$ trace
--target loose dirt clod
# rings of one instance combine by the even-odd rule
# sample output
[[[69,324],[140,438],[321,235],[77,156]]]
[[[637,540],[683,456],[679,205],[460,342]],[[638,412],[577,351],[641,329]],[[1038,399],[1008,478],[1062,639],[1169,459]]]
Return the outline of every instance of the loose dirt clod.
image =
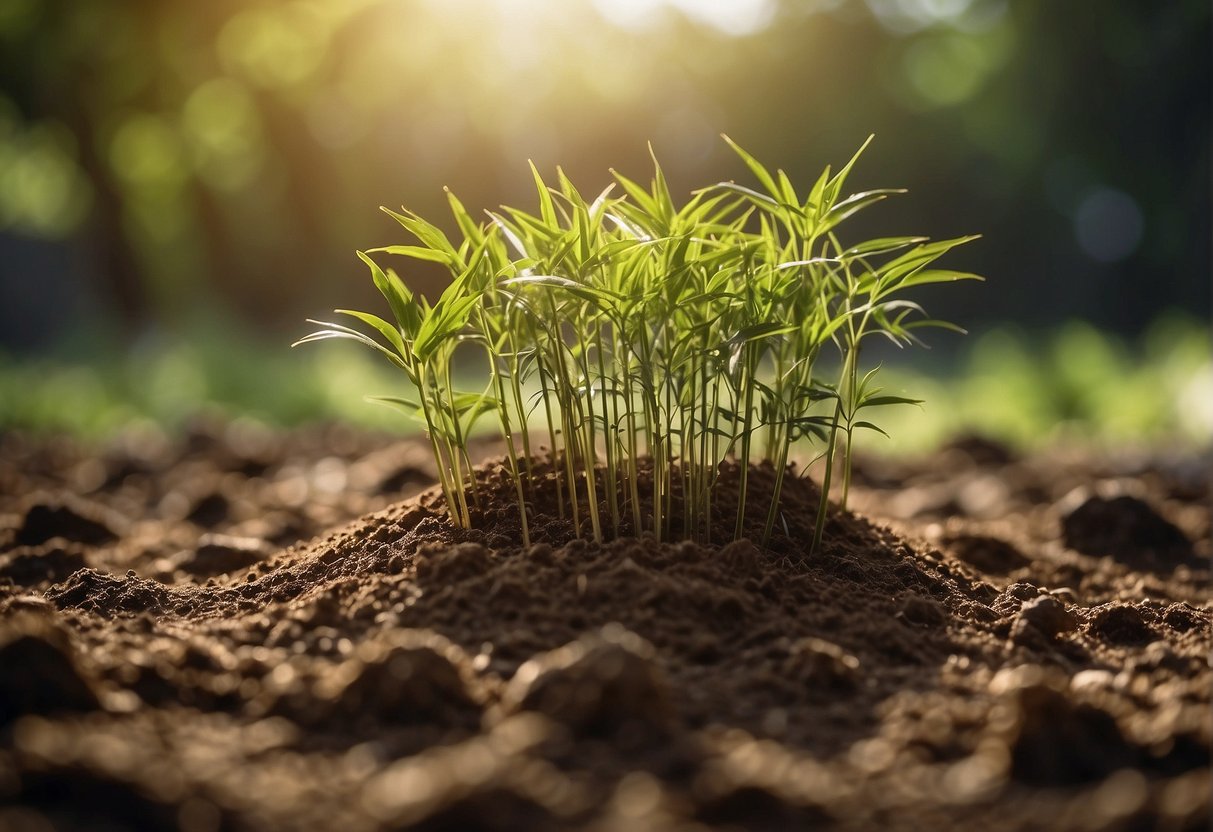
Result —
[[[1051,596],[1039,596],[1024,603],[1019,612],[1013,632],[1013,636],[1029,628],[1046,637],[1052,637],[1060,633],[1072,631],[1077,625],[1077,618],[1067,611],[1064,604]]]
[[[823,639],[809,637],[800,640],[790,647],[788,658],[782,663],[781,670],[785,677],[802,682],[807,688],[817,691],[845,691],[855,688],[861,680],[859,659],[848,653],[840,647]]]
[[[1123,735],[1114,716],[1094,705],[1074,701],[1062,691],[1047,683],[1032,683],[1010,694],[1011,730],[1008,741],[1011,758],[1011,774],[1017,781],[1037,785],[1063,785],[1098,781],[1116,771],[1138,764],[1138,751]]]
[[[1140,565],[1173,564],[1185,561],[1192,556],[1192,546],[1182,530],[1163,517],[1148,503],[1134,496],[1122,495],[1110,498],[1092,496],[1063,519],[1064,540],[1067,546],[1081,552],[1097,556],[1110,556],[1119,560]]]
[[[120,525],[120,521],[113,513],[69,496],[61,496],[51,499],[45,499],[35,502],[26,509],[23,519],[14,536],[14,541],[17,545],[34,546],[44,543],[56,537],[88,545],[104,545],[117,539],[118,533],[112,526]]]
[[[643,639],[617,625],[608,625],[596,633],[587,634],[576,641],[537,657],[520,666],[501,697],[504,712],[535,711],[569,727],[579,734],[613,736],[631,730],[652,736],[668,734],[675,723],[668,683],[657,661],[656,650]]]
[[[210,577],[240,570],[254,565],[273,553],[275,549],[264,541],[256,538],[242,537],[229,535],[209,534],[200,538],[197,548],[192,552],[186,552],[176,566],[189,574],[204,577]]]
[[[20,547],[6,555],[0,555],[0,578],[7,578],[19,585],[30,586],[45,582],[61,581],[87,565],[86,549],[69,544],[61,545],[50,543],[35,547]]]
[[[91,683],[78,667],[70,637],[64,629],[45,616],[18,613],[0,624],[0,708],[0,726],[7,726],[19,717],[32,714],[47,715],[68,712],[86,712],[99,708],[99,701]]]
[[[1091,616],[1089,628],[1091,633],[1114,644],[1127,645],[1144,645],[1154,640],[1156,634],[1137,607],[1130,605],[1113,603],[1100,608]]]
[[[999,539],[980,535],[962,535],[947,540],[946,545],[958,558],[984,572],[994,575],[1006,575],[1029,564],[1029,560],[1011,544]]]

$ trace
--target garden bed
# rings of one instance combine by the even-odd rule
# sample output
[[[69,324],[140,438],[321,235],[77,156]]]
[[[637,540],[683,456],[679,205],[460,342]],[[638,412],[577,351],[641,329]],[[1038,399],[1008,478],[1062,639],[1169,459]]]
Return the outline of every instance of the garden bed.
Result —
[[[856,459],[849,513],[831,513],[821,550],[809,556],[818,494],[811,478],[786,478],[779,525],[769,544],[575,540],[540,487],[532,500],[531,546],[521,545],[512,481],[500,460],[483,465],[471,530],[447,520],[429,446],[336,428],[276,434],[238,422],[197,427],[181,442],[132,433],[99,450],[60,439],[0,438],[0,828],[280,829],[848,828],[861,829],[1198,828],[1210,813],[1210,651],[1208,463],[1136,455],[1052,454],[1022,457],[995,443],[969,438],[920,460]],[[774,476],[769,466],[751,468],[752,538],[761,532]],[[736,470],[725,470],[716,498],[732,535]],[[473,453],[489,460],[501,449],[484,443]]]

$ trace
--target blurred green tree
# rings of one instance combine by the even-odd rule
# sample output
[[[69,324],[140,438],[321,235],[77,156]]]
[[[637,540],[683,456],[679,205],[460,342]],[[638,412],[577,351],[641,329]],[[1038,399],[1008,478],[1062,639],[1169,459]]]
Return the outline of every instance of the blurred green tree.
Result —
[[[645,167],[645,141],[654,140],[676,185],[743,175],[715,135],[726,131],[800,180],[874,131],[879,141],[858,179],[899,182],[917,192],[912,204],[891,202],[874,229],[913,225],[926,234],[987,233],[962,266],[990,275],[992,283],[955,301],[942,296],[932,312],[981,325],[1003,319],[1047,323],[1078,315],[1102,325],[1134,331],[1167,306],[1208,309],[1210,10],[1205,0],[1163,3],[1029,0],[737,0],[568,0],[213,0],[0,0],[0,345],[13,347],[113,313],[130,333],[222,307],[264,327],[292,327],[304,313],[334,303],[373,302],[351,250],[396,237],[374,207],[404,203],[424,213],[440,213],[445,183],[475,207],[526,198],[526,157],[548,169],[560,162],[579,181],[606,184],[608,165],[639,174]],[[433,289],[437,274],[412,276]]]

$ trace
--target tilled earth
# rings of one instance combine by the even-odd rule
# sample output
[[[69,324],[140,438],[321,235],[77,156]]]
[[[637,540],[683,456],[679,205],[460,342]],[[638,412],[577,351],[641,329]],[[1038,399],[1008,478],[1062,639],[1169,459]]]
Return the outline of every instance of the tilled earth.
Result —
[[[568,526],[536,495],[531,547],[521,547],[499,462],[483,468],[477,530],[455,531],[443,518],[425,445],[333,427],[279,434],[242,422],[196,425],[181,441],[133,431],[102,447],[0,433],[0,829],[360,830],[957,829],[1206,829],[1210,811],[1210,459],[1058,453],[1022,458],[992,442],[964,438],[924,460],[860,462],[849,512],[832,514],[823,552],[808,556],[816,491],[809,479],[789,479],[780,532],[767,550],[745,541],[717,546],[626,538],[600,545],[568,538]],[[761,501],[772,471],[758,468],[750,485]],[[724,471],[724,498],[734,489],[737,471]]]

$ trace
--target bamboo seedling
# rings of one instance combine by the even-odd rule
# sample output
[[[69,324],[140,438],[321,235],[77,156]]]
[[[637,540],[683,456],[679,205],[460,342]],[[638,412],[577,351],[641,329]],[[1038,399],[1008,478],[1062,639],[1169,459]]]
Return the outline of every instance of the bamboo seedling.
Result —
[[[568,519],[573,534],[599,540],[629,534],[710,542],[722,522],[731,522],[733,539],[750,534],[750,465],[765,460],[775,473],[757,536],[765,546],[779,526],[781,495],[794,453],[800,448],[824,461],[812,549],[822,546],[827,506],[838,473],[843,508],[850,494],[853,447],[858,430],[884,431],[867,415],[872,409],[917,400],[884,393],[874,383],[878,368],[862,369],[862,344],[876,334],[903,346],[919,343],[917,329],[955,326],[930,318],[905,292],[923,284],[979,279],[975,274],[932,268],[935,261],[974,236],[933,242],[919,236],[887,237],[844,245],[840,228],[849,217],[901,191],[884,188],[843,196],[843,188],[868,142],[836,173],[826,169],[807,192],[799,194],[783,170],[771,171],[726,137],[758,184],[719,183],[695,192],[683,205],[676,204],[657,159],[647,187],[613,171],[615,183],[588,201],[560,169],[552,185],[531,165],[538,205],[533,212],[505,205],[477,220],[448,192],[457,238],[409,211],[387,211],[413,239],[360,254],[393,314],[390,322],[370,313],[338,309],[367,330],[325,321],[297,344],[340,337],[378,351],[404,372],[414,394],[375,399],[403,409],[423,424],[437,465],[442,493],[452,523],[474,526],[479,498],[467,437],[478,418],[495,413],[503,441],[524,544],[530,543],[529,510],[541,481],[531,430],[546,437],[548,469],[560,516]],[[453,280],[432,305],[371,257],[376,253],[444,264]],[[453,369],[462,344],[475,344],[487,359],[487,382],[479,393],[455,391]],[[737,465],[738,504],[719,506],[721,473],[729,460]]]

